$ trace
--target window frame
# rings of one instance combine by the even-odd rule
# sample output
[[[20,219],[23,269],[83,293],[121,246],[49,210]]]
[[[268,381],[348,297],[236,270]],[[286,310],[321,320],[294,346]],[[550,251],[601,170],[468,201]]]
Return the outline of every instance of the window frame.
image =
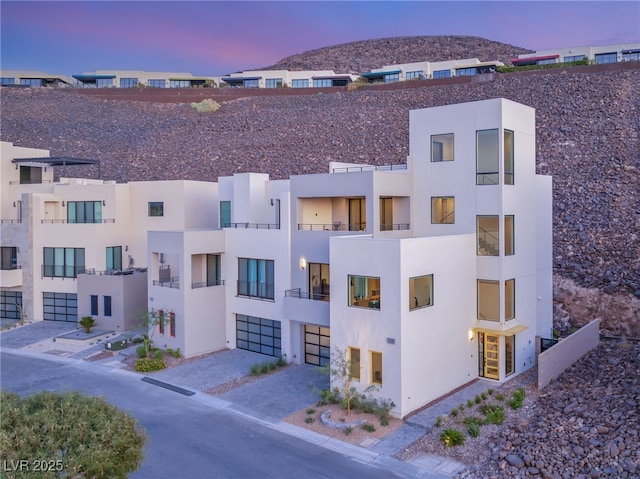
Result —
[[[169,332],[170,336],[175,337],[176,335],[176,321],[175,312],[169,312]]]
[[[76,278],[78,273],[86,270],[85,259],[85,248],[43,247],[43,268],[42,277],[65,278]]]
[[[238,258],[238,269],[237,296],[252,298],[271,300],[275,300],[275,261],[270,259],[250,258]]]
[[[431,274],[422,275],[409,278],[409,311],[413,311],[430,307],[434,305],[434,276],[431,272]],[[418,298],[418,294],[415,290],[417,285],[415,284],[416,280],[419,280],[423,278],[428,279],[427,288],[427,300],[425,304],[421,304]],[[412,287],[411,282],[414,281],[413,290],[412,294]]]
[[[455,196],[435,196],[431,198],[431,224],[455,224]],[[445,208],[444,210],[445,199],[447,207],[450,199],[453,203],[453,209],[449,212],[443,215]],[[436,204],[439,199],[440,203],[440,210],[442,210],[440,215],[441,217],[439,221],[436,221]],[[450,216],[450,221],[445,221],[449,218]]]
[[[347,296],[348,300],[348,306],[352,307],[376,310],[380,310],[381,306],[381,277],[358,275],[353,275],[349,274],[347,277],[347,282],[348,292]],[[358,292],[366,293],[366,296],[361,296],[355,293]],[[377,280],[377,289],[372,288],[374,287]],[[364,304],[357,304],[361,302]]]
[[[478,279],[477,282],[477,319],[495,322],[500,322],[501,315],[500,298],[500,282],[496,280]],[[495,318],[485,316],[480,312],[487,312],[486,302],[488,301],[489,301],[495,304],[491,305],[497,307],[497,313],[495,314]],[[491,291],[493,297],[486,297],[485,294],[481,294],[481,285],[490,286],[493,291]]]
[[[122,246],[107,246],[106,249],[106,254],[105,271],[118,271],[122,270]]]
[[[370,382],[379,386],[383,386],[383,357],[382,352],[376,351],[370,351]],[[377,378],[376,373],[378,371],[374,363],[374,356],[378,356],[379,360],[375,362],[379,362],[379,379]]]
[[[515,357],[516,349],[515,334],[510,336],[505,336],[505,352],[504,356],[505,360],[504,364],[505,368],[505,377],[511,375],[515,373]]]
[[[151,202],[148,202],[148,216],[151,217],[163,217],[164,215],[164,202],[162,201],[155,201]]]
[[[500,256],[500,215],[476,215],[476,256]],[[493,254],[489,251],[484,253],[480,250],[485,248],[481,246],[481,228],[485,234],[496,240],[495,241],[496,252],[497,253]],[[480,226],[482,219],[488,219],[491,218],[495,219],[497,231],[490,231],[487,229]],[[486,238],[485,241],[486,244]]]
[[[97,316],[99,315],[98,308],[98,295],[90,295],[90,315],[93,316]]]
[[[514,169],[515,159],[514,153],[515,149],[514,145],[515,141],[515,134],[513,130],[505,129],[503,131],[503,181],[504,185],[515,185],[515,173]]]
[[[516,299],[515,282],[515,278],[505,280],[504,285],[504,308],[505,322],[516,318]]]
[[[504,215],[503,223],[504,229],[504,256],[510,256],[515,255],[515,215]]]
[[[431,135],[430,140],[430,161],[433,163],[438,163],[451,161],[455,161],[455,135],[452,131],[451,133],[444,133]],[[444,145],[450,145],[450,150],[451,154],[447,156],[448,149]],[[436,149],[435,145],[440,145]]]
[[[106,317],[111,317],[112,315],[112,297],[110,296],[103,296],[103,316]]]

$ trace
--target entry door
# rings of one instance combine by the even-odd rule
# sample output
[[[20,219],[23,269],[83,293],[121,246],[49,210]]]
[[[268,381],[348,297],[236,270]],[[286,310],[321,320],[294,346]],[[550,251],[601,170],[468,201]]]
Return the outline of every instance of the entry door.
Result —
[[[499,379],[499,335],[484,334],[484,376],[491,379]]]

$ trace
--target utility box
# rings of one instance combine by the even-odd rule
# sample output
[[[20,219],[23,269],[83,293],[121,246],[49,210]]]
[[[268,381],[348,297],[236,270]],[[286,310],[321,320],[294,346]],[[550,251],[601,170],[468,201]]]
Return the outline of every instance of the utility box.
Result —
[[[112,351],[116,351],[124,349],[128,347],[128,342],[125,338],[124,340],[114,341],[110,341],[105,343],[105,349],[108,350]]]

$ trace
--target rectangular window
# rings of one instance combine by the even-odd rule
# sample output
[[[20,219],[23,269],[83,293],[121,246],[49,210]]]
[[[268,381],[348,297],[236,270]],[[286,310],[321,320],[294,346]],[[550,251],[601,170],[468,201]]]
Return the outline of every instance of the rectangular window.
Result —
[[[482,320],[499,321],[500,317],[499,302],[500,295],[499,292],[499,281],[483,280],[478,280],[477,285],[478,307],[478,312],[477,317]]]
[[[265,82],[265,88],[278,88],[283,86],[283,79],[281,78],[274,78],[270,79],[266,79]]]
[[[514,132],[509,130],[504,130],[504,185],[514,185]]]
[[[175,313],[170,311],[169,315],[169,319],[170,335],[173,337],[177,336],[176,335],[176,322]]]
[[[382,385],[383,376],[382,375],[382,352],[377,352],[371,351],[371,382],[378,385]]]
[[[248,88],[258,88],[259,86],[259,80],[257,79],[248,79],[243,81],[243,87]]]
[[[42,184],[42,168],[40,167],[21,166],[20,167],[20,184]]]
[[[230,227],[231,222],[231,201],[220,201],[220,228]]]
[[[67,201],[67,223],[102,223],[102,201]]]
[[[96,88],[104,88],[113,86],[113,83],[114,79],[112,78],[97,78],[96,81]]]
[[[149,79],[147,83],[148,87],[161,88],[166,88],[166,80],[162,79]]]
[[[395,74],[385,74],[383,78],[385,83],[387,83],[398,82],[400,78],[398,73],[393,73]]]
[[[93,317],[98,315],[98,296],[96,295],[91,295],[90,298],[90,313]]]
[[[39,87],[43,86],[43,84],[42,79],[28,78],[21,78],[20,80],[20,84],[29,86],[34,87]]]
[[[453,132],[448,134],[431,135],[431,162],[454,161],[454,136]]]
[[[463,68],[457,69],[455,70],[456,74],[456,76],[472,76],[477,75],[478,71],[476,67],[471,67],[467,68]]]
[[[43,319],[48,320],[72,322],[76,323],[78,321],[77,298],[77,293],[43,292]]]
[[[366,231],[366,198],[353,198],[349,200],[349,231]]]
[[[313,79],[313,87],[332,87],[333,83],[332,79]]]
[[[636,50],[632,50],[622,51],[622,60],[623,62],[630,61],[636,61],[640,60],[640,49]]]
[[[505,237],[505,255],[507,256],[515,254],[515,240],[514,219],[514,215],[505,215],[504,219]]]
[[[191,80],[170,80],[170,88],[190,88],[191,86]]]
[[[274,260],[238,258],[238,275],[237,294],[240,296],[245,296],[269,299],[274,299]]]
[[[1,85],[14,85],[15,83],[15,78],[13,77],[1,77],[0,82]]]
[[[445,78],[450,78],[451,76],[451,71],[449,70],[437,70],[433,72],[433,77],[434,79]]]
[[[291,81],[292,85],[292,88],[308,88],[309,86],[309,80],[307,79],[295,79]]]
[[[164,216],[164,203],[162,202],[149,202],[148,205],[148,216],[151,217],[159,217]]]
[[[165,315],[163,310],[158,310],[158,324],[159,332],[160,334],[164,334],[165,319]]]
[[[585,57],[585,55],[575,55],[571,56],[566,56],[563,58],[563,62],[575,62],[583,60]]]
[[[329,264],[317,263],[309,263],[308,267],[309,273],[309,290],[311,294],[311,298],[315,300],[320,300],[329,301],[330,297],[330,271]]]
[[[360,381],[360,369],[361,365],[360,356],[360,348],[349,347],[349,356],[348,356],[350,367],[350,373],[351,379],[356,381]]]
[[[0,318],[12,319],[21,320],[22,296],[22,291],[8,291],[2,290],[0,293]]]
[[[380,302],[381,298],[380,289],[380,277],[371,277],[352,275],[348,275],[349,293],[349,306],[376,309],[380,309]]]
[[[207,254],[206,257],[206,263],[207,271],[206,280],[207,286],[215,286],[223,284],[221,277],[221,255]]]
[[[434,305],[433,304],[433,274],[410,278],[409,281],[409,310],[414,310]]]
[[[515,279],[505,280],[505,320],[510,320],[515,318]]]
[[[17,269],[17,247],[6,247],[2,246],[4,247],[0,247],[0,270],[12,270]]]
[[[138,78],[130,77],[132,78],[120,78],[120,88],[132,88],[137,86],[138,84]]]
[[[106,317],[111,317],[112,315],[112,297],[110,296],[104,296],[103,299],[103,310],[104,308],[103,315]]]
[[[413,80],[424,79],[424,72],[422,71],[415,71],[411,72],[407,72],[405,76],[406,80]]]
[[[515,371],[515,335],[510,336],[505,336],[505,376],[512,375]]]
[[[44,252],[43,277],[64,277],[75,278],[77,275],[85,270],[85,252],[84,248],[57,248],[45,247]]]
[[[616,63],[617,61],[617,53],[615,52],[609,52],[611,53],[607,53],[595,54],[595,63],[598,64]]]
[[[496,214],[495,216],[477,216],[477,255],[488,256],[499,256],[499,218]]]
[[[455,224],[455,197],[432,197],[431,200],[432,205],[431,224]]]
[[[499,156],[498,151],[499,142],[498,133],[498,129],[492,129],[488,130],[481,130],[476,132],[476,158],[477,172],[476,185],[494,185],[498,184],[498,160]]]
[[[380,197],[380,231],[388,231],[393,230],[393,198],[389,197]]]
[[[110,271],[113,270],[122,270],[122,246],[115,246],[113,247],[106,247],[106,270]]]

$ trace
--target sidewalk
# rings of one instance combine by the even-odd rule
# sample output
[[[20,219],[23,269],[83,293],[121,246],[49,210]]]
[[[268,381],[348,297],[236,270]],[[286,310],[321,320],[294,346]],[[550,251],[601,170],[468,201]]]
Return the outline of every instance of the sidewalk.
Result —
[[[284,418],[316,402],[318,398],[317,391],[329,387],[328,377],[320,373],[316,367],[308,365],[292,365],[239,386],[218,396],[206,394],[207,390],[246,376],[251,366],[270,359],[263,355],[243,350],[233,349],[204,357],[175,367],[146,375],[156,381],[162,386],[195,393],[190,398],[219,409],[223,409],[269,427],[351,457],[361,462],[391,466],[403,477],[443,479],[453,477],[466,469],[465,465],[449,459],[424,454],[406,462],[392,458],[395,454],[423,435],[435,422],[436,417],[445,414],[453,408],[491,387],[482,381],[477,381],[448,397],[410,417],[401,427],[367,448],[340,441],[285,422]],[[123,369],[122,361],[136,350],[130,347],[113,356],[93,362],[81,360],[105,350],[104,342],[117,340],[128,335],[109,333],[97,336],[94,340],[83,341],[80,346],[54,339],[77,329],[75,324],[42,321],[3,331],[0,335],[0,348],[32,356],[47,355],[47,360],[56,355],[61,360],[141,379],[146,376]]]

